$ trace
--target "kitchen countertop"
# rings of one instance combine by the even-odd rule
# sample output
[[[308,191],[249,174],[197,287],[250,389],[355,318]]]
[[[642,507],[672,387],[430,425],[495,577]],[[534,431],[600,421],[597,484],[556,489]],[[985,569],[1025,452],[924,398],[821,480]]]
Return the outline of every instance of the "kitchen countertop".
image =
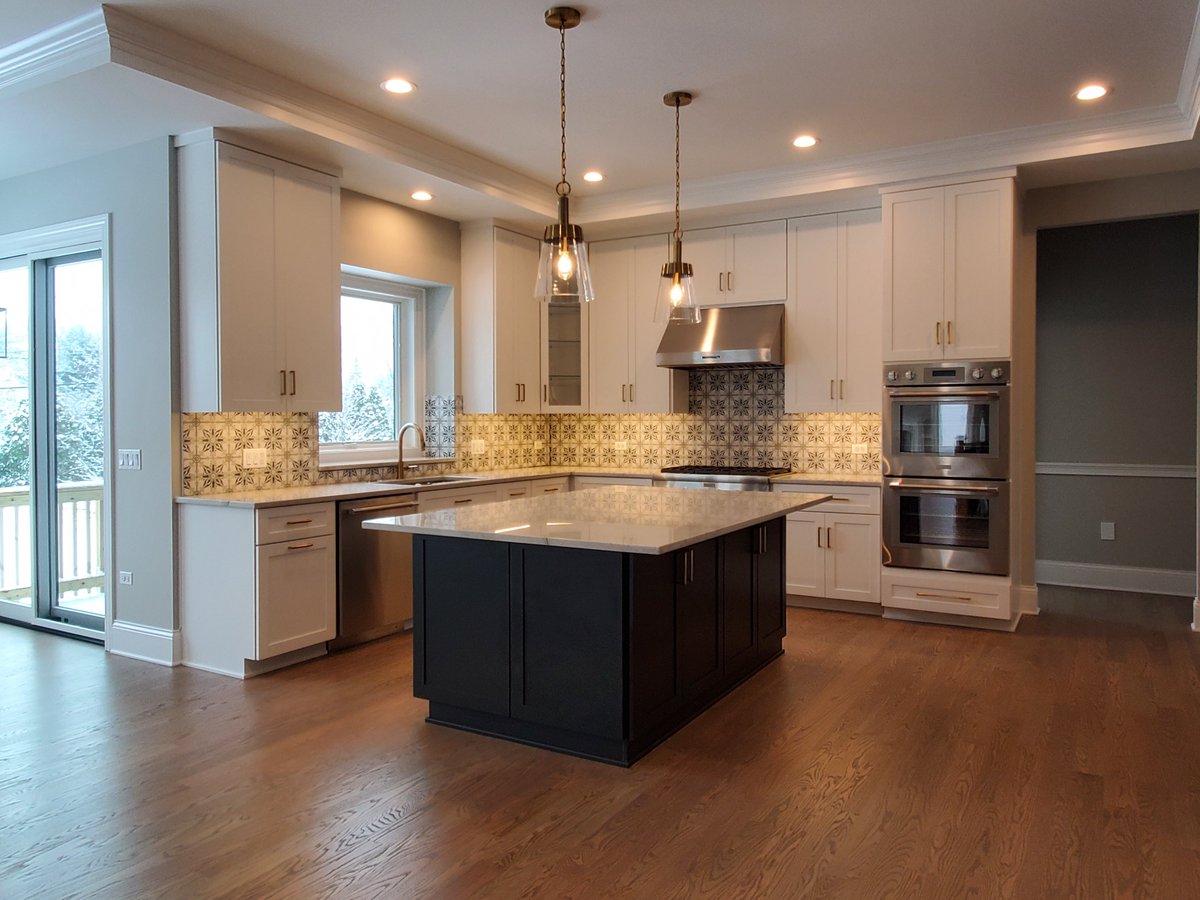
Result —
[[[362,527],[376,530],[644,554],[662,554],[782,516],[826,500],[830,495],[817,493],[665,490],[647,486],[608,486],[577,492],[540,496],[494,504],[367,520]]]
[[[640,477],[650,478],[661,473],[658,468],[610,468],[567,466],[544,466],[463,474],[464,479],[419,487],[381,482],[353,482],[311,485],[191,496],[177,496],[176,503],[184,504],[237,507],[257,509],[316,502],[348,500],[477,485],[499,484],[510,481],[578,475]],[[879,486],[880,475],[791,473],[769,479],[771,484],[792,485],[815,484],[854,486]]]

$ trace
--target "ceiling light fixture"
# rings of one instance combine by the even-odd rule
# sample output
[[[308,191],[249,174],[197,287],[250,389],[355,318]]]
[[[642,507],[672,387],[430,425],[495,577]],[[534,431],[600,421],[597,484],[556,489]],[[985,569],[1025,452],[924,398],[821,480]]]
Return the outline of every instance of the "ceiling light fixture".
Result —
[[[423,202],[432,200],[433,196],[429,191],[423,190],[416,190],[411,195],[412,199]]]
[[[1098,99],[1104,96],[1108,93],[1108,88],[1099,84],[1090,84],[1084,86],[1074,93],[1075,98],[1082,101],[1089,101]]]
[[[682,235],[680,221],[680,108],[692,102],[693,94],[682,91],[674,91],[663,96],[664,105],[675,107],[675,226],[673,234],[672,258],[663,265],[655,313],[656,320],[679,321],[694,324],[699,323],[701,319],[693,288],[693,267],[682,260]]]
[[[600,172],[596,170],[590,170],[584,173],[583,177],[586,182],[597,183],[604,180],[604,175]]]
[[[591,302],[594,298],[586,247],[581,227],[570,224],[568,196],[572,187],[567,180],[565,31],[578,25],[582,16],[578,9],[567,7],[553,7],[545,11],[544,18],[547,25],[558,30],[560,38],[560,102],[561,164],[560,181],[556,187],[558,222],[545,228],[534,294],[535,298],[552,303],[570,303]]]
[[[792,142],[794,147],[806,149],[814,147],[820,140],[814,136],[805,134],[796,137]]]
[[[402,78],[390,78],[381,83],[381,88],[393,94],[407,94],[413,92],[416,86],[414,83]]]

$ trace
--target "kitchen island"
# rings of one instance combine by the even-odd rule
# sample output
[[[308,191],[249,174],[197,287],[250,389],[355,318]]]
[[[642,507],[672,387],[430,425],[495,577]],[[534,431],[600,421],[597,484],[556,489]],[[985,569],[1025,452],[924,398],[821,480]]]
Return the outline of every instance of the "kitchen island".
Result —
[[[371,520],[364,527],[414,534],[414,695],[429,701],[429,721],[626,766],[781,653],[785,630],[784,515],[827,499],[825,494],[705,491],[614,486],[490,505]]]

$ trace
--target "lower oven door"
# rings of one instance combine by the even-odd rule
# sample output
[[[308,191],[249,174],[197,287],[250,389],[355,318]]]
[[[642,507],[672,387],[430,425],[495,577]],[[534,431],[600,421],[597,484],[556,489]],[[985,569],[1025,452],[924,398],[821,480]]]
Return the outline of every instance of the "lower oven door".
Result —
[[[1005,481],[970,481],[955,479],[902,479],[884,479],[883,499],[883,547],[884,565],[994,575],[1007,575],[1009,570],[1009,483]]]

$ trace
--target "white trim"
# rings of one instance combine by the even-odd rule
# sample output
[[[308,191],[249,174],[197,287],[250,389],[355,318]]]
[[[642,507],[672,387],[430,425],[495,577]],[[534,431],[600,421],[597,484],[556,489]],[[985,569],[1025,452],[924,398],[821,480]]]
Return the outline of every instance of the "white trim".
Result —
[[[1044,584],[1178,596],[1196,596],[1197,590],[1196,572],[1182,570],[1171,570],[1142,567],[1119,566],[1047,560],[1037,560],[1035,564],[1035,577],[1038,584]]]
[[[177,629],[165,629],[128,622],[115,620],[110,623],[107,635],[106,648],[110,653],[167,666],[178,666],[181,661],[181,632]]]
[[[35,259],[68,254],[78,251],[94,249],[98,246],[106,250],[110,226],[110,216],[105,214],[12,233],[0,236],[0,259],[9,257],[24,256]]]
[[[1035,583],[1034,585],[1013,585],[1014,606],[1023,615],[1040,615],[1038,587]]]
[[[108,62],[110,58],[108,37],[102,8],[98,6],[94,10],[0,49],[0,95],[9,96],[83,72]]]
[[[1193,130],[1200,119],[1200,9],[1198,9],[1193,25],[1189,45],[1186,52],[1177,97],[1177,106],[1186,119],[1191,122]]]
[[[1123,477],[1185,479],[1195,479],[1197,475],[1197,466],[1111,463],[1079,463],[1039,462],[1034,465],[1036,475],[1104,477]]]
[[[1200,597],[1197,597],[1194,602],[1193,607],[1193,619],[1191,627],[1193,631],[1200,632]]]

